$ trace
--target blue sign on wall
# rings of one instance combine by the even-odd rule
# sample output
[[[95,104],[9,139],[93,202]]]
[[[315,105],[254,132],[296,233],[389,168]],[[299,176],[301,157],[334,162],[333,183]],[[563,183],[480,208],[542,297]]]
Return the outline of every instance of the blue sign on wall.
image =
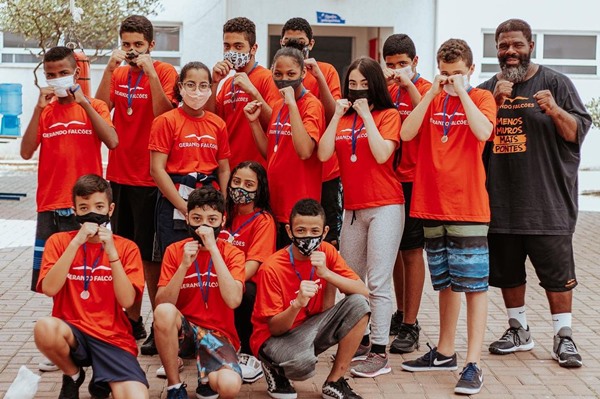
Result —
[[[317,11],[317,23],[339,24],[345,24],[345,20],[343,19],[337,14]]]

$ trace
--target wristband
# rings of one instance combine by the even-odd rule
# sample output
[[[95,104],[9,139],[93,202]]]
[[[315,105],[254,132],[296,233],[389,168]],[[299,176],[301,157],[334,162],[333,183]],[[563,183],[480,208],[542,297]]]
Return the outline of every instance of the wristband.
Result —
[[[113,263],[121,260],[119,259],[121,258],[118,258],[114,260],[109,260],[109,263]]]

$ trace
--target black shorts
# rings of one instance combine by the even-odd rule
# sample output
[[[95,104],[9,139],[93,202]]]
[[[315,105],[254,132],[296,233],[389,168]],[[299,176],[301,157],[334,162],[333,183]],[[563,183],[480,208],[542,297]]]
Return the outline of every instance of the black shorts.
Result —
[[[572,290],[577,284],[572,242],[572,235],[536,235],[502,234],[493,233],[488,235],[488,239],[490,258],[490,274],[489,279],[490,285],[501,288],[513,288],[526,284],[526,272],[525,261],[528,256],[540,281],[539,285],[547,291],[556,292],[562,292]]]
[[[77,348],[71,348],[70,356],[75,364],[80,367],[86,367],[91,366],[93,371],[93,376],[92,380],[98,383],[103,383],[133,381],[140,382],[149,387],[146,376],[139,363],[136,356],[118,347],[92,337],[82,332],[67,322],[77,342]]]
[[[410,250],[424,247],[424,236],[423,223],[422,219],[410,217],[410,211],[412,198],[413,182],[401,182],[405,200],[405,224],[399,250]]]
[[[138,246],[140,250],[142,259],[146,261],[152,261],[155,230],[155,211],[158,193],[157,187],[143,187],[123,185],[115,182],[111,182],[115,207],[111,220],[112,229],[114,233],[134,241]]]
[[[339,239],[341,230],[343,215],[343,199],[341,181],[339,177],[322,182],[321,203],[325,211],[326,221],[326,225],[329,226],[329,230],[325,238],[325,241],[333,244],[337,248],[339,248]]]

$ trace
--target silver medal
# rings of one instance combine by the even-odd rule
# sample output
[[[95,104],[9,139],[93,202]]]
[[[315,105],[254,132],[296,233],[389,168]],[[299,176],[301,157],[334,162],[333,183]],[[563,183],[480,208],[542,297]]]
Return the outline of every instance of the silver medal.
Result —
[[[127,111],[127,115],[131,116],[133,114],[133,110],[132,107],[128,107],[126,113]]]
[[[82,291],[80,295],[81,299],[85,300],[89,299],[90,295],[89,291],[85,290],[83,291]]]
[[[357,161],[357,156],[356,154],[352,154],[350,158],[351,162],[353,162],[353,163]]]
[[[444,135],[443,137],[442,135],[441,141],[442,143],[446,143],[448,140],[448,136]]]

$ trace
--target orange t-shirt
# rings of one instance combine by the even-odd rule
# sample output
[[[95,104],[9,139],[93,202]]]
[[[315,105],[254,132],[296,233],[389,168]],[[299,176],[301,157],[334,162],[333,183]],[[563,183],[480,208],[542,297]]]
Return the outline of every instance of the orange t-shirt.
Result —
[[[218,161],[229,158],[231,154],[229,148],[227,129],[224,121],[219,116],[205,110],[203,117],[193,117],[189,115],[180,107],[161,115],[154,119],[150,135],[148,149],[169,155],[165,168],[167,173],[180,175],[195,172],[199,172],[208,175],[218,168]]]
[[[262,264],[276,249],[276,224],[271,214],[265,211],[255,210],[257,211],[246,215],[237,215],[233,217],[232,226],[230,231],[223,231],[221,237],[227,240],[242,251],[245,255],[246,261],[256,261]],[[256,273],[250,280],[256,283]]]
[[[310,260],[302,261],[294,259],[294,266],[290,261],[289,246],[276,252],[265,261],[257,273],[258,279],[256,300],[252,320],[254,329],[249,343],[255,356],[264,342],[271,337],[268,325],[269,318],[277,315],[286,310],[297,296],[300,285],[299,273],[303,280],[311,279],[314,281],[318,279]],[[317,250],[325,252],[327,268],[339,275],[354,280],[359,280],[359,276],[351,269],[335,248],[327,242],[323,242]],[[321,278],[319,284],[320,288],[304,309],[299,312],[294,321],[290,330],[295,328],[304,322],[309,317],[323,312],[323,303],[324,295],[328,282]]]
[[[348,210],[355,210],[404,203],[404,197],[400,182],[393,168],[393,155],[383,164],[378,164],[371,151],[368,141],[367,133],[361,117],[354,113],[341,117],[337,130],[335,140],[335,151],[338,156],[340,167],[344,198],[344,208]],[[399,142],[401,122],[400,117],[396,109],[389,109],[372,111],[372,116],[381,135],[384,139],[393,141],[397,146]],[[352,140],[353,124],[356,138],[356,162],[351,162],[352,150]]]
[[[447,221],[490,222],[489,200],[485,184],[486,177],[482,157],[485,142],[479,141],[471,131],[460,98],[451,96],[443,92],[434,98],[426,112],[420,132],[421,139],[416,168],[410,217]],[[496,105],[492,94],[486,90],[474,88],[468,94],[477,107],[494,126],[496,119]],[[450,127],[447,133],[448,142],[442,143],[444,123]],[[444,102],[448,98],[445,111]]]
[[[37,211],[40,212],[73,207],[72,188],[80,176],[93,173],[102,176],[101,142],[94,130],[90,119],[83,107],[74,102],[64,105],[55,100],[44,108],[40,116],[36,141],[36,145],[40,145],[37,199]],[[102,100],[90,99],[91,105],[108,124],[112,126],[108,107]]]
[[[417,135],[413,140],[409,141],[401,142],[401,155],[400,162],[396,170],[401,182],[412,182],[414,179],[414,172],[417,159],[420,135]],[[399,112],[402,122],[407,118],[414,108],[408,91],[400,88],[397,84],[387,86],[391,96]],[[413,82],[418,91],[422,96],[431,88],[432,84],[428,81],[418,75],[416,81]]]
[[[53,298],[52,316],[69,323],[87,335],[120,348],[136,356],[138,352],[137,344],[132,334],[132,328],[126,314],[115,296],[112,273],[108,257],[104,251],[101,252],[102,244],[88,243],[78,249],[70,268],[64,285]],[[134,242],[113,234],[113,240],[124,270],[136,293],[136,302],[141,300],[145,282],[141,257],[138,247]],[[43,280],[65,251],[78,231],[54,233],[45,244],[40,275],[36,290],[41,293]],[[86,277],[91,279],[88,286],[89,298],[84,300],[80,297],[84,289],[84,281]],[[97,265],[91,269],[98,258]],[[84,246],[86,256],[84,261]]]
[[[303,96],[297,100],[298,109],[304,126],[307,132],[316,143],[313,153],[309,159],[302,161],[296,152],[293,143],[288,109],[281,98],[273,107],[272,117],[267,133],[268,140],[267,149],[267,174],[271,196],[271,203],[276,221],[287,223],[292,208],[297,201],[304,198],[312,198],[320,202],[321,192],[322,163],[317,156],[317,145],[325,128],[323,107],[320,101],[309,92],[305,92]],[[278,148],[275,153],[274,149],[276,143]]]
[[[226,336],[235,348],[239,348],[240,344],[234,322],[234,310],[228,307],[221,295],[218,278],[213,264],[209,276],[208,269],[211,258],[209,251],[199,251],[196,259],[203,288],[208,287],[208,299],[205,303],[199,284],[199,277],[196,269],[195,262],[190,266],[182,283],[177,301],[175,306],[187,320],[196,325],[205,328],[218,331]],[[229,271],[234,279],[244,284],[245,278],[245,260],[243,252],[224,240],[218,239],[217,246]],[[189,238],[169,245],[163,258],[158,288],[166,286],[176,272],[182,260],[184,244],[193,239]]]
[[[257,161],[266,167],[266,162],[260,153],[255,142],[250,125],[244,114],[243,109],[248,102],[252,101],[252,97],[248,94],[238,87],[232,87],[234,77],[232,76],[225,81],[216,97],[216,113],[226,122],[229,133],[229,142],[231,150],[230,166],[232,170],[241,162],[249,160]],[[259,65],[257,65],[248,75],[249,79],[256,88],[263,98],[271,107],[281,96],[273,80],[271,71]]]
[[[324,62],[316,61],[325,78],[328,87],[334,99],[337,100],[341,98],[341,87],[339,75],[333,65]],[[322,178],[323,182],[331,180],[340,176],[339,165],[336,153],[327,161],[323,163]],[[312,93],[316,97],[320,99],[320,92],[318,83],[315,77],[309,72],[307,72],[303,81],[304,87]]]
[[[112,76],[110,90],[110,101],[114,104],[113,119],[119,138],[119,144],[116,149],[110,151],[107,172],[107,180],[126,185],[137,186],[156,186],[150,174],[150,158],[148,147],[151,126],[154,116],[149,80],[146,74],[135,72],[130,75],[131,67],[127,65],[119,67],[115,70]],[[162,88],[168,99],[175,103],[174,88],[178,79],[178,74],[172,65],[155,60],[153,64],[158,75]],[[128,87],[131,88],[132,96],[131,103],[132,115],[127,115],[128,103]]]

